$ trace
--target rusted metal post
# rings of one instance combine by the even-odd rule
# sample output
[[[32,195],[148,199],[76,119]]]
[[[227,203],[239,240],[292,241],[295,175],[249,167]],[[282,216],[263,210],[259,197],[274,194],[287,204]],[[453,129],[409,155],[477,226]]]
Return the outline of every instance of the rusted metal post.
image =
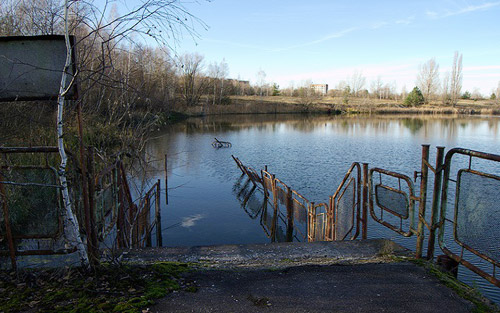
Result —
[[[161,220],[161,216],[160,207],[161,209],[160,202],[160,181],[158,178],[156,190],[155,196],[156,194],[155,209],[155,214],[156,234],[156,243],[157,247],[162,247],[162,233]]]
[[[85,221],[85,229],[87,240],[87,251],[89,258],[89,262],[91,266],[95,266],[97,263],[97,256],[94,245],[92,235],[93,231],[92,230],[91,222],[90,203],[88,188],[88,182],[89,178],[87,168],[87,159],[85,155],[85,149],[83,141],[83,126],[81,108],[81,103],[82,102],[78,101],[77,106],[77,116],[79,139],[80,166],[81,172],[81,181],[82,187],[83,205]]]
[[[315,228],[316,220],[314,212],[315,204],[314,202],[310,202],[308,210],[308,231],[307,229],[308,237],[308,241],[311,242],[315,241]]]
[[[2,201],[2,205],[6,236],[9,249],[9,254],[11,262],[12,270],[17,272],[16,254],[16,250],[13,239],[10,222],[9,216],[9,212],[7,204],[7,195],[4,186],[1,182],[3,181],[3,177],[0,172],[0,198]]]
[[[168,205],[168,158],[166,153],[165,156],[165,166],[164,164],[165,172],[165,197],[166,205]]]
[[[125,206],[124,193],[122,181],[122,176],[119,168],[117,165],[116,169],[117,175],[118,198],[119,202],[118,209],[117,234],[117,242],[118,248],[122,248],[126,247],[125,242],[126,244],[125,235]]]
[[[90,222],[90,226],[91,252],[89,250],[89,260],[91,265],[98,265],[99,261],[99,249],[97,235],[97,231],[95,217],[95,212],[94,193],[95,189],[94,170],[94,164],[95,164],[93,147],[88,147],[87,156],[88,165],[87,168],[88,193],[88,197]]]
[[[142,216],[141,221],[141,225],[142,229],[140,230],[139,234],[140,238],[144,232],[145,234],[145,246],[147,247],[151,247],[152,245],[152,241],[149,224],[150,216],[151,199],[151,195],[152,194],[148,193],[144,208],[143,209],[140,213]]]
[[[269,196],[269,192],[268,192],[266,183],[266,179],[264,175],[264,171],[262,169],[261,171],[261,176],[262,184],[264,192],[264,201],[267,201]]]
[[[276,181],[275,175],[272,175],[272,186],[273,202],[274,212],[272,221],[271,236],[271,241],[274,242],[276,241],[276,234],[278,211],[278,199]]]
[[[368,191],[369,187],[368,181],[369,183],[368,170],[368,163],[363,163],[363,171],[362,204],[362,239],[367,239],[367,219],[368,215],[367,213],[368,209],[369,189]]]
[[[456,278],[457,278],[458,274],[458,268],[460,263],[455,260],[452,258],[446,255],[438,255],[436,263],[442,270],[451,274]]]
[[[336,239],[336,211],[335,200],[333,196],[329,196],[329,204],[327,214],[327,230],[326,234],[325,239],[331,241],[335,241]]]
[[[291,188],[287,185],[287,196],[286,200],[287,218],[287,224],[286,241],[288,242],[292,242],[293,240],[294,219],[293,212],[293,203],[292,192]]]
[[[431,228],[429,234],[427,254],[427,259],[429,260],[433,259],[434,255],[435,242],[436,230],[437,227],[439,214],[438,215],[441,192],[441,188],[443,173],[443,169],[444,151],[445,147],[439,146],[437,149],[435,171],[435,175],[433,193],[432,205],[431,218],[430,216],[431,224]]]
[[[424,233],[426,204],[427,194],[428,170],[429,146],[428,144],[424,144],[422,147],[421,177],[420,189],[419,208],[418,220],[417,233],[416,254],[416,258],[418,259],[422,258],[423,243],[425,235]]]

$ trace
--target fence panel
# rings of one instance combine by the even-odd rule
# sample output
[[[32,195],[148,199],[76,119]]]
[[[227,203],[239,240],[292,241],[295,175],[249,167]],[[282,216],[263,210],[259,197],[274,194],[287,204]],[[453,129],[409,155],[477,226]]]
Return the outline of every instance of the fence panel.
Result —
[[[413,183],[408,176],[378,168],[372,168],[369,172],[369,199],[370,213],[373,219],[379,223],[404,236],[409,237],[416,233],[414,213],[415,209],[415,200],[417,199],[414,194],[414,188]],[[380,210],[378,215],[375,210],[374,201]],[[384,216],[384,212],[389,213]]]
[[[348,239],[352,240],[356,239],[359,233],[361,198],[361,168],[359,163],[353,163],[346,174],[343,180],[330,200],[329,221],[327,231],[327,240],[344,240]]]
[[[455,148],[446,153],[440,215],[439,244],[445,254],[489,281],[493,284],[500,287],[500,281],[496,276],[496,272],[500,265],[500,243],[498,239],[500,235],[500,205],[500,176],[472,168],[475,163],[483,162],[487,163],[485,168],[489,170],[499,169],[500,156],[481,152],[458,148]],[[457,162],[452,158],[456,155],[461,155],[468,158],[468,166],[459,169],[452,174],[452,170]],[[451,243],[447,238],[450,234],[446,227],[452,227],[452,239],[460,248],[454,249],[450,247]],[[455,198],[448,201],[448,197],[453,191],[449,183],[456,183]],[[447,207],[450,203],[454,210],[447,215]],[[489,264],[489,268],[484,266],[484,260]],[[474,255],[480,258],[475,261]]]
[[[36,167],[16,167],[2,170],[3,179],[3,189],[5,193],[2,197],[2,201],[6,201],[9,212],[9,221],[11,226],[12,236],[15,239],[56,238],[62,233],[61,208],[57,175],[56,171],[50,168]],[[0,226],[0,237],[5,237],[5,222],[2,215]]]
[[[326,236],[326,232],[328,220],[328,214],[329,208],[327,204],[323,203],[317,204],[311,203],[309,208],[309,216],[308,239],[310,242],[315,241],[323,241],[327,240]]]

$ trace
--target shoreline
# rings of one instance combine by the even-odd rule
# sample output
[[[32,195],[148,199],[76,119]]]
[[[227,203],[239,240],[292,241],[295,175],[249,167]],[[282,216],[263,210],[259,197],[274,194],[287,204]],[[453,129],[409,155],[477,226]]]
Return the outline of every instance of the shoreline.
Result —
[[[180,107],[170,112],[174,120],[192,117],[214,116],[221,115],[258,114],[318,114],[322,115],[361,114],[393,115],[404,114],[431,115],[500,115],[500,104],[492,103],[486,100],[477,102],[464,101],[458,103],[455,107],[432,104],[415,107],[405,107],[395,101],[384,103],[371,99],[353,99],[349,105],[335,103],[335,99],[317,99],[310,103],[306,103],[300,99],[268,96],[270,97],[237,97],[231,98],[231,104],[223,105],[201,105],[190,107]]]

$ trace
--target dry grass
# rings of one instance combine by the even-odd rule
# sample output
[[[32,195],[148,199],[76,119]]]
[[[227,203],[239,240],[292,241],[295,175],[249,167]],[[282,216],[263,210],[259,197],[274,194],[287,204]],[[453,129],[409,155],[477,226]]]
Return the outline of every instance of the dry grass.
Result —
[[[182,108],[182,112],[191,115],[247,114],[266,114],[289,113],[333,113],[337,112],[360,113],[395,114],[472,114],[495,115],[500,114],[500,104],[492,100],[460,100],[456,107],[445,106],[440,102],[435,102],[417,107],[407,107],[402,104],[402,100],[385,100],[365,98],[358,98],[350,97],[348,103],[344,105],[342,97],[322,97],[308,98],[277,96],[231,96],[231,104],[225,105],[210,105]]]

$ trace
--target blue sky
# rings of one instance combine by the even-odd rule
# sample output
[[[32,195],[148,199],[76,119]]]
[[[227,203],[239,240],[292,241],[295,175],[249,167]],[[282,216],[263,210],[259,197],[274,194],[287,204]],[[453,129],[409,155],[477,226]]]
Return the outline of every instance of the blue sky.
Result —
[[[316,83],[328,83],[332,89],[340,80],[347,80],[356,70],[366,77],[366,89],[379,75],[385,83],[396,84],[398,92],[403,87],[410,91],[414,86],[419,65],[434,57],[440,66],[441,78],[451,69],[454,52],[458,51],[463,54],[463,90],[473,91],[475,87],[488,97],[500,80],[500,1],[344,1],[312,0],[308,1],[284,0],[255,0],[247,1],[221,0],[201,1],[184,4],[188,10],[207,24],[208,30],[198,27],[199,38],[195,40],[187,36],[177,44],[177,53],[196,52],[204,56],[206,64],[224,59],[229,65],[230,77],[256,81],[258,70],[266,72],[266,81],[278,83],[282,88],[293,84],[297,86],[309,79]]]

